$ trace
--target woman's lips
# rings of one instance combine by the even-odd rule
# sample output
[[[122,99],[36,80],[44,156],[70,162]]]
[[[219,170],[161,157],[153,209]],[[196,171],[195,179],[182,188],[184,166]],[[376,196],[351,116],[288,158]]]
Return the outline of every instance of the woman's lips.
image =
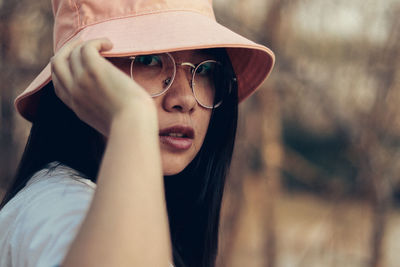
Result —
[[[189,138],[181,137],[174,137],[165,135],[161,135],[160,138],[161,143],[162,143],[168,146],[177,150],[186,150],[190,148],[192,146],[193,140]]]
[[[160,130],[159,136],[161,143],[162,143],[168,146],[173,149],[178,150],[186,150],[190,148],[192,146],[195,134],[194,130],[192,127],[184,125],[176,125],[171,127],[165,128]]]

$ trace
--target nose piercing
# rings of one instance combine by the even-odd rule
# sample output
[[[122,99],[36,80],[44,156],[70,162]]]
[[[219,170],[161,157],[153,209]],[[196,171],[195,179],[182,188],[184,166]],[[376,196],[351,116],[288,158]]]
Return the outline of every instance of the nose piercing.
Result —
[[[168,78],[164,80],[164,83],[167,87],[169,85],[171,81],[171,77]]]

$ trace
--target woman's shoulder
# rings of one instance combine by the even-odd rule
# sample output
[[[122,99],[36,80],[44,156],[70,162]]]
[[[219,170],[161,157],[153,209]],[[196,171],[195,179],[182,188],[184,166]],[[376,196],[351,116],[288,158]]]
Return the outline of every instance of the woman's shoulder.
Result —
[[[53,162],[34,174],[23,189],[18,192],[0,211],[0,266],[6,266],[10,262],[19,262],[28,257],[30,262],[35,264],[29,266],[45,266],[38,263],[58,263],[80,225],[90,205],[96,185],[84,176],[75,170],[58,162]]]
[[[80,204],[89,203],[93,196],[96,186],[96,184],[77,171],[69,167],[58,162],[52,162],[34,174],[27,183],[3,208],[0,213],[0,223],[4,217],[15,219],[28,211],[28,213],[42,211],[42,212],[54,210],[54,212],[67,206],[79,206]]]
[[[45,202],[61,200],[68,196],[76,198],[77,197],[91,197],[95,190],[96,184],[76,170],[58,162],[51,162],[42,169],[33,174],[26,184],[6,205],[3,209],[7,209],[7,206],[13,206],[14,209],[17,206],[27,207],[31,205],[32,202]]]
[[[96,184],[91,181],[88,177],[76,170],[72,168],[57,161],[53,161],[45,166],[44,168],[34,173],[25,186],[21,191],[26,190],[35,186],[39,183],[42,185],[45,184],[56,186],[54,185],[59,185],[61,186],[66,184],[73,185],[79,185],[84,187],[82,188],[86,188],[94,190],[96,188]]]

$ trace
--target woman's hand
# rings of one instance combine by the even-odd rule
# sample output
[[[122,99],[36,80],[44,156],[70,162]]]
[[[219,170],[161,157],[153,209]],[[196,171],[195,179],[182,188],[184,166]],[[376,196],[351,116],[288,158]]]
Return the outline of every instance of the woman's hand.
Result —
[[[129,77],[110,62],[100,55],[100,52],[112,49],[112,44],[108,39],[102,38],[84,42],[76,40],[64,46],[51,60],[52,74],[52,79],[56,94],[68,107],[72,109],[79,118],[97,130],[105,136],[109,135],[110,128],[112,123],[118,115],[129,113],[128,117],[134,121],[136,119],[143,120],[149,118],[156,120],[156,110],[151,97],[147,92]],[[146,116],[146,118],[140,118],[137,116]],[[149,122],[156,126],[157,124],[153,122]]]
[[[127,75],[98,53],[111,49],[112,45],[106,38],[85,42],[74,41],[68,44],[57,53],[51,61],[53,82],[57,96],[76,113],[79,118],[107,137],[107,144],[97,178],[97,187],[89,210],[63,262],[62,266],[162,266],[172,259],[172,252],[164,190],[158,132],[157,109],[150,95]],[[146,252],[153,250],[157,258]],[[110,225],[110,217],[114,221]]]

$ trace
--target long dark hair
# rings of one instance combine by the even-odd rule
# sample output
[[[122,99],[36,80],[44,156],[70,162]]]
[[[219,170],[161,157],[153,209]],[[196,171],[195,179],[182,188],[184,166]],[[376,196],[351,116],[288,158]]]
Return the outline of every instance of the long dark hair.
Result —
[[[238,113],[238,99],[236,82],[231,82],[234,75],[233,70],[227,55],[224,49],[210,49],[211,53],[215,55],[227,66],[226,73],[220,74],[230,79],[216,79],[227,83],[217,85],[228,93],[222,105],[212,111],[209,127],[202,147],[193,161],[179,174],[172,176],[164,177],[166,199],[173,250],[174,263],[176,267],[214,267],[218,249],[218,239],[221,204],[226,177],[231,161],[236,133]],[[45,167],[50,162],[57,161],[79,171],[95,183],[105,146],[101,136],[98,132],[83,122],[62,102],[56,96],[51,82],[42,89],[36,118],[33,123],[29,137],[13,183],[9,188],[0,205],[0,209],[25,186],[30,177],[37,171]]]

